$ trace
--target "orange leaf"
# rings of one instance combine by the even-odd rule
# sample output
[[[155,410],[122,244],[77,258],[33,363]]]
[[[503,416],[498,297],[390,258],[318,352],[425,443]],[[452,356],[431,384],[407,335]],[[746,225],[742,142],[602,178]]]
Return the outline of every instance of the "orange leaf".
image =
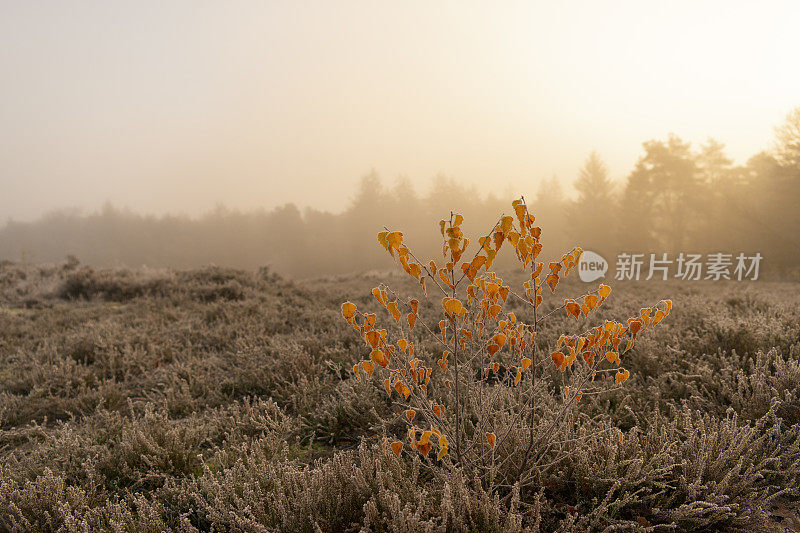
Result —
[[[546,282],[551,289],[551,292],[554,292],[557,285],[559,281],[559,278],[557,274],[552,273],[547,276],[546,281]]]
[[[350,319],[355,315],[356,309],[356,305],[351,302],[346,302],[342,304],[342,314],[345,319]]]
[[[386,307],[390,312],[393,316],[398,323],[400,318],[401,314],[398,307],[398,301],[394,301],[387,304]]]
[[[504,286],[499,288],[499,293],[504,302],[505,301],[506,301],[508,296],[510,293],[510,289]]]
[[[395,384],[395,389],[398,393],[402,394],[405,398],[406,400],[409,396],[411,391],[410,390],[402,381],[397,381]]]
[[[399,232],[391,232],[386,235],[388,246],[390,253],[392,249],[397,250],[400,246],[402,242],[403,233]]]
[[[389,378],[386,378],[383,383],[386,391],[387,393],[387,395],[391,396],[391,383]]]
[[[519,220],[521,226],[524,226],[526,218],[525,215],[526,208],[525,205],[520,203],[514,206],[515,212]]]
[[[413,330],[417,318],[415,314],[410,312],[407,316],[410,331],[411,330]]]
[[[414,418],[416,413],[413,409],[409,409],[405,411],[405,415],[406,417],[409,421],[413,421]]]
[[[391,448],[395,455],[399,457],[400,454],[403,447],[403,443],[401,441],[397,441],[390,444]]]
[[[442,418],[443,410],[443,406],[441,405],[434,405],[432,409],[433,409],[434,414],[440,419]]]
[[[496,435],[493,433],[488,433],[487,432],[486,437],[488,443],[491,448],[494,448],[496,443]]]
[[[367,374],[371,377],[374,371],[374,364],[370,361],[364,361],[361,363],[363,368],[367,373]]]
[[[523,370],[525,370],[530,366],[532,362],[531,359],[526,357],[521,360]]]
[[[432,446],[433,445],[429,442],[426,444],[422,445],[418,445],[417,448],[418,452],[424,457],[426,457],[429,453]]]
[[[452,298],[443,298],[442,303],[443,307],[448,314],[456,315],[460,316],[466,313],[466,309],[464,308],[462,303],[458,299]]]
[[[600,297],[604,299],[607,298],[611,291],[611,287],[610,287],[606,285],[601,285],[598,291]]]
[[[371,360],[378,364],[382,367],[386,367],[388,365],[388,361],[385,356],[385,354],[382,350],[378,349],[373,349],[370,355]]]
[[[565,358],[564,354],[561,352],[554,352],[550,355],[556,367],[561,368],[564,362]]]
[[[380,288],[376,287],[372,289],[372,293],[373,295],[380,304],[385,307],[386,306],[386,302],[383,298],[382,292]]]
[[[380,345],[381,337],[379,332],[375,330],[371,330],[366,333],[365,338],[367,342],[372,348],[376,348]]]
[[[579,305],[573,300],[565,300],[565,308],[568,313],[573,316],[577,319],[579,318],[581,313],[581,309]]]

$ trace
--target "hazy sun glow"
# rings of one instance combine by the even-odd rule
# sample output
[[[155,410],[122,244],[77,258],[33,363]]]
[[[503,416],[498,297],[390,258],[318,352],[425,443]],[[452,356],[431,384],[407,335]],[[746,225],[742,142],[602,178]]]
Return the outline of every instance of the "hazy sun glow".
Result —
[[[336,211],[345,207],[360,176],[373,168],[389,181],[402,174],[423,190],[432,176],[441,172],[480,186],[525,193],[553,174],[571,183],[588,152],[596,149],[608,162],[613,178],[622,179],[631,169],[646,139],[666,137],[669,131],[698,144],[710,136],[725,144],[738,163],[768,146],[773,127],[800,101],[800,72],[795,65],[800,46],[800,4],[792,2],[328,2],[193,2],[5,3],[0,7],[0,69],[4,74],[0,108],[0,216],[28,219],[54,208],[73,206],[94,210],[105,201],[144,212],[202,212],[219,202],[237,208],[271,207],[288,202]]]

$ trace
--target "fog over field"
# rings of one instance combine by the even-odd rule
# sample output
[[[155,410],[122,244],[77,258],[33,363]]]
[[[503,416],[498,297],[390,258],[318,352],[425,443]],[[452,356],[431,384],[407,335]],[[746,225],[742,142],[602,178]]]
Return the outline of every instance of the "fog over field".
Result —
[[[800,69],[800,4],[793,2],[507,1],[314,2],[192,1],[0,2],[0,505],[0,532],[505,532],[717,531],[800,532]]]

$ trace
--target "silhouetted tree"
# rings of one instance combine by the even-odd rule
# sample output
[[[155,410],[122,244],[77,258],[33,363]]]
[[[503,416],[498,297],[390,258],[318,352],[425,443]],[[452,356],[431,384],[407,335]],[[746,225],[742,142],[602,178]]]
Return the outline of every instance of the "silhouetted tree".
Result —
[[[585,249],[608,252],[613,246],[613,234],[616,227],[614,188],[613,184],[609,177],[607,168],[597,152],[591,152],[580,171],[574,186],[578,194],[577,198],[568,205],[567,225],[570,238]]]
[[[640,158],[628,179],[623,197],[622,240],[634,249],[643,250],[659,248],[667,252],[679,252],[687,242],[688,231],[697,218],[698,210],[702,203],[701,192],[696,162],[689,143],[671,134],[666,142],[653,140],[643,143],[645,154]]]
[[[774,148],[775,158],[781,166],[790,167],[800,170],[800,106],[790,112],[786,117],[783,123],[776,127]]]

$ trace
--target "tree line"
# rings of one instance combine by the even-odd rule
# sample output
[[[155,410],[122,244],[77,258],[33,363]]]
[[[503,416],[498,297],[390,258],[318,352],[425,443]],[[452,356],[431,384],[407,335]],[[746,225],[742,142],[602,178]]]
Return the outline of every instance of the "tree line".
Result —
[[[494,216],[508,207],[515,194],[501,195],[494,191],[487,194],[448,176],[435,176],[426,195],[419,194],[406,178],[386,185],[374,171],[363,177],[347,208],[338,214],[288,204],[274,209],[245,212],[221,208],[197,218],[174,216],[144,216],[107,205],[99,213],[55,212],[33,222],[8,221],[0,231],[0,260],[58,262],[70,254],[91,265],[108,266],[192,268],[210,263],[249,269],[267,266],[280,273],[299,278],[391,267],[391,263],[374,239],[384,227],[405,232],[405,240],[427,260],[442,250],[437,222],[455,208],[465,216],[464,232],[475,235],[487,232],[495,223]],[[696,147],[672,134],[667,139],[646,141],[634,169],[621,180],[613,180],[599,153],[589,154],[573,184],[576,193],[569,196],[555,177],[544,181],[526,200],[544,231],[545,257],[554,257],[575,244],[612,259],[617,253],[761,253],[765,273],[796,276],[800,273],[800,106],[777,127],[773,147],[750,158],[744,165],[734,165],[721,144],[712,139]]]

